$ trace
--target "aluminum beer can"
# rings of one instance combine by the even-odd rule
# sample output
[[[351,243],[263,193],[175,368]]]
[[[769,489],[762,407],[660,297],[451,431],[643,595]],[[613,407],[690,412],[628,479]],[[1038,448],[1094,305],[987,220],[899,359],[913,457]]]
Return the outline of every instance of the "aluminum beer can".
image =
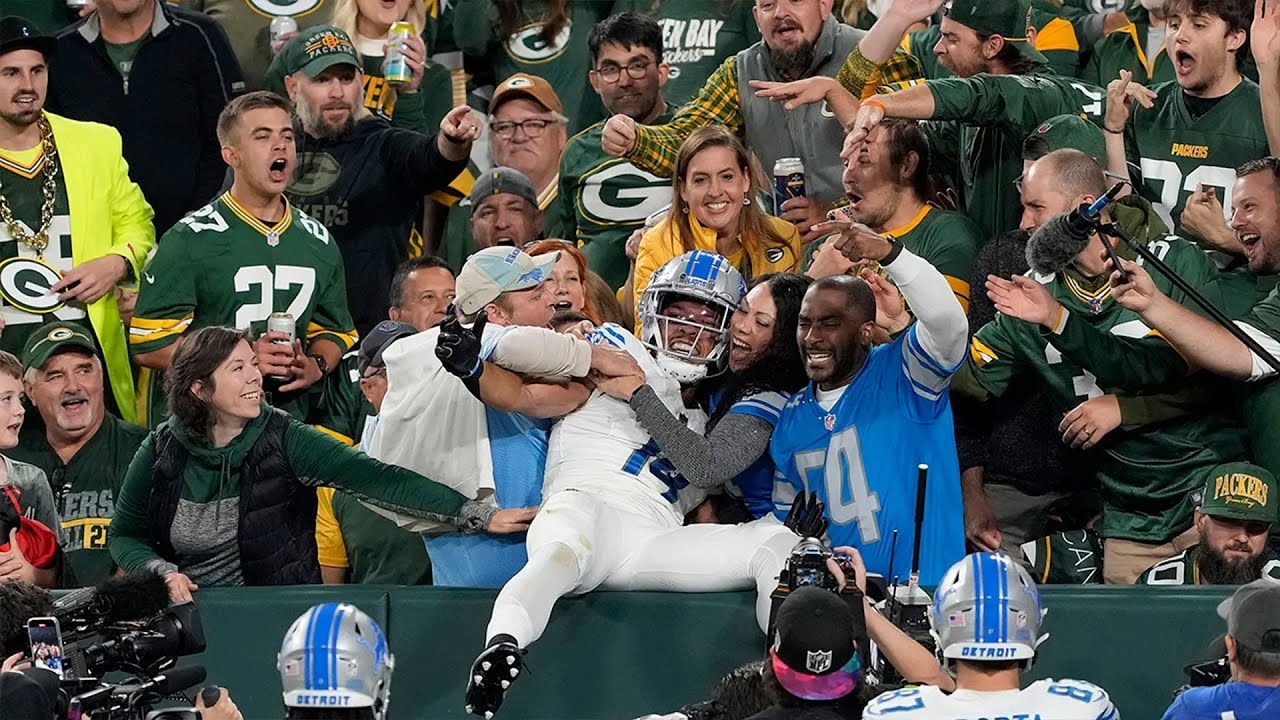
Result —
[[[392,24],[388,31],[386,53],[382,64],[385,82],[396,84],[406,84],[412,80],[412,72],[403,54],[403,48],[409,36],[413,34],[413,25],[408,22],[401,21]]]
[[[779,158],[773,167],[775,211],[780,214],[782,210],[782,204],[787,200],[806,196],[805,169],[800,157]]]
[[[76,11],[81,10],[87,6],[89,0],[66,0],[65,4],[68,9]]]
[[[273,54],[278,54],[281,50],[288,40],[282,36],[298,32],[298,26],[296,22],[292,17],[286,16],[278,16],[272,20],[269,26],[269,37],[270,47]]]
[[[292,345],[295,338],[295,319],[290,313],[284,312],[274,312],[269,317],[267,321],[267,333],[276,332],[285,334],[288,336],[287,340],[277,340],[276,343]]]

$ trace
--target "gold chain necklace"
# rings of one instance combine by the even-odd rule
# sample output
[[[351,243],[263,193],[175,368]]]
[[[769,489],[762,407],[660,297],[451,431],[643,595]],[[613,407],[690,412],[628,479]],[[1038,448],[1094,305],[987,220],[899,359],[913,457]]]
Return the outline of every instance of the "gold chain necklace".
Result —
[[[7,199],[3,194],[3,184],[0,182],[0,218],[4,223],[9,235],[16,241],[26,244],[40,256],[49,243],[48,232],[53,214],[56,195],[57,153],[51,126],[43,113],[38,121],[41,133],[42,152],[44,156],[41,215],[39,229],[33,234],[26,233],[13,215]]]

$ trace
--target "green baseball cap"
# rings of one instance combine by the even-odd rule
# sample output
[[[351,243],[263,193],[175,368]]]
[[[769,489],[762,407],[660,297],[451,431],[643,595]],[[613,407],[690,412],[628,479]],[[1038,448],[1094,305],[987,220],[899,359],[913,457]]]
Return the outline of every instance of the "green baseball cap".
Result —
[[[91,335],[82,327],[74,323],[62,322],[52,322],[37,329],[29,337],[23,349],[21,359],[23,366],[27,368],[42,368],[50,357],[66,349],[74,347],[82,348],[90,354],[97,354],[97,346]]]
[[[360,69],[361,65],[350,37],[340,29],[325,24],[311,28],[289,40],[279,54],[280,68],[286,76],[301,71],[309,77],[314,78],[329,68],[339,64],[350,64]]]
[[[1034,62],[1047,63],[1047,58],[1028,41],[1026,30],[1030,21],[1031,5],[1027,0],[954,0],[945,16],[977,32],[1002,36],[1007,43],[1011,43],[1025,56]]]
[[[1237,462],[1217,466],[1210,471],[1202,492],[1199,507],[1201,514],[1240,520],[1264,522],[1270,524],[1277,521],[1277,480],[1267,469],[1249,463]]]
[[[1084,152],[1105,168],[1106,164],[1105,140],[1101,129],[1077,115],[1065,114],[1050,118],[1037,127],[1029,137],[1041,137],[1047,144],[1050,152],[1062,149],[1073,148]]]

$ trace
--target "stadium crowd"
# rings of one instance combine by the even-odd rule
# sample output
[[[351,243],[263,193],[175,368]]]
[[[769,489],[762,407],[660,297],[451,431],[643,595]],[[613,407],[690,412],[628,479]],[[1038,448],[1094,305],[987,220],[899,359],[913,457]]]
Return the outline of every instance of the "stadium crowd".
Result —
[[[954,621],[936,639],[950,653],[985,577],[1016,586],[1023,614],[1040,612],[1037,584],[1243,585],[1280,580],[1280,445],[1268,441],[1280,404],[1280,4],[1272,0],[544,0],[91,0],[87,3],[0,1],[0,442],[7,536],[0,539],[0,578],[60,589],[96,584],[122,570],[162,573],[175,601],[215,586],[366,583],[501,588],[465,702],[476,715],[496,712],[559,597],[598,589],[705,591],[757,588],[760,629],[777,632],[772,667],[779,687],[804,700],[829,699],[857,652],[806,670],[806,611],[846,621],[825,597],[773,618],[770,594],[805,527],[795,518],[821,503],[820,535],[870,573],[894,581],[918,540],[920,585],[940,588],[933,611]],[[869,608],[866,630],[908,680],[951,689],[1011,690],[1036,641],[1007,641],[1013,685],[983,685],[969,654],[945,655],[944,670]],[[1249,673],[1280,676],[1280,629],[1253,627],[1230,650]],[[848,695],[872,717],[955,701],[901,689],[876,701],[854,672]],[[1107,717],[1106,693],[1081,682],[1042,687]]]

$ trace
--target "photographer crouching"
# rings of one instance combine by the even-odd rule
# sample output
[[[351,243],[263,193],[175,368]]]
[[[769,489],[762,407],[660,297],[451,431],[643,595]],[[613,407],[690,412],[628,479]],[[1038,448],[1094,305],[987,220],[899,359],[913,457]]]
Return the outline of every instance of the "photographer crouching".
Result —
[[[1280,582],[1269,579],[1260,579],[1239,588],[1232,597],[1219,605],[1218,614],[1227,620],[1226,651],[1231,673],[1230,682],[1210,687],[1192,687],[1178,696],[1164,714],[1163,720],[1217,720],[1224,717],[1232,717],[1236,720],[1260,720],[1280,717]]]

